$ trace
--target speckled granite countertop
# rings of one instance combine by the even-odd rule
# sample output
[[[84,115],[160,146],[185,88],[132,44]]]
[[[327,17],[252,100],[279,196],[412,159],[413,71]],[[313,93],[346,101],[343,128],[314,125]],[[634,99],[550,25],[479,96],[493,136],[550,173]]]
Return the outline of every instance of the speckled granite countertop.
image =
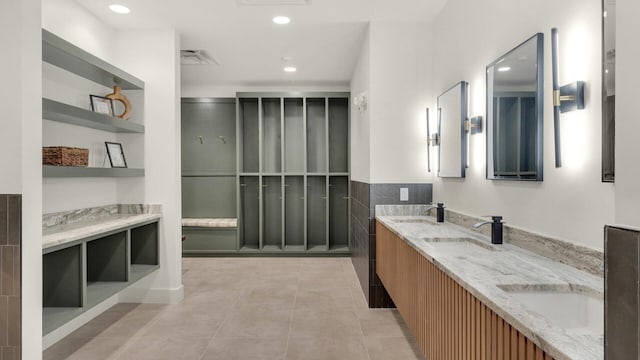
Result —
[[[379,210],[377,205],[376,210],[376,220],[388,228],[451,277],[495,312],[548,353],[556,359],[572,359],[587,360],[604,358],[603,328],[597,327],[589,329],[581,327],[567,328],[557,325],[557,319],[549,319],[519,300],[513,293],[544,292],[579,293],[593,298],[597,307],[605,288],[602,278],[538,255],[509,244],[492,245],[489,238],[453,224],[438,224],[432,216],[388,216],[383,207]],[[470,239],[465,241],[450,241],[455,238],[465,238]],[[603,319],[596,319],[597,324]]]
[[[46,228],[43,232],[43,249],[47,249],[56,246],[116,230],[133,226],[160,219],[162,215],[154,213],[144,213],[142,214],[117,214],[107,215],[85,221],[81,221],[69,224],[58,225]]]

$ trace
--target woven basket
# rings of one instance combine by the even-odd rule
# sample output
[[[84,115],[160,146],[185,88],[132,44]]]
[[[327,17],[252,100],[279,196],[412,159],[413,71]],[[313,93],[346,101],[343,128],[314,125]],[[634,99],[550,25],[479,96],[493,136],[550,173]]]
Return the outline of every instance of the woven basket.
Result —
[[[68,166],[87,167],[89,150],[84,148],[62,147],[43,147],[43,165]]]

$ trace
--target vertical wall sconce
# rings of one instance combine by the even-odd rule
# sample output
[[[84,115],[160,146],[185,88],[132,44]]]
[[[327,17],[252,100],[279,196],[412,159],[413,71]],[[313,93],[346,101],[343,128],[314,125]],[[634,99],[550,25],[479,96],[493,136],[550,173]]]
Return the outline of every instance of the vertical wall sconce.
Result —
[[[427,138],[427,146],[428,168],[428,172],[431,172],[431,157],[430,150],[431,146],[438,146],[439,144],[439,138],[438,133],[435,133],[431,134],[430,129],[430,113],[429,108],[426,108],[426,116]]]
[[[472,117],[472,118],[465,121],[465,131],[469,132],[471,136],[480,133],[482,133],[482,116],[475,116],[477,117]]]
[[[582,80],[563,86],[559,86],[558,63],[558,28],[551,28],[552,52],[552,67],[553,89],[554,125],[555,162],[556,169],[562,166],[561,155],[560,124],[560,113],[564,113],[570,111],[585,109],[584,96],[584,90],[585,84]]]

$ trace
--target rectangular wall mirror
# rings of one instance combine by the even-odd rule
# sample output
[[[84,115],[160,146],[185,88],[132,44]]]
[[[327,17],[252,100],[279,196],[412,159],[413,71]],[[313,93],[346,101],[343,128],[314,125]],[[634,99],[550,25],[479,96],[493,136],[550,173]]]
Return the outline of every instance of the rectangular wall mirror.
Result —
[[[543,34],[539,33],[534,36],[488,65],[487,72],[487,179],[543,181]]]
[[[438,159],[438,176],[445,178],[464,178],[467,164],[467,133],[464,125],[468,115],[468,83],[462,81],[439,96],[437,100],[438,105],[438,132],[440,140]]]
[[[602,182],[614,182],[615,178],[615,81],[616,35],[615,31],[616,23],[616,0],[603,0],[603,88],[603,94],[602,99],[603,103],[602,132]]]

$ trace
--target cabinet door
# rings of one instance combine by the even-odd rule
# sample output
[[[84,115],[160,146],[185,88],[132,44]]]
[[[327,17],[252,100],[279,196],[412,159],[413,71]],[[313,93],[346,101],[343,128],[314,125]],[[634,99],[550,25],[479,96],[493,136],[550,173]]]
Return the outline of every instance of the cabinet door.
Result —
[[[217,99],[211,102],[189,102],[189,100],[182,100],[182,174],[208,174],[235,173],[236,169],[236,112],[234,99]]]

